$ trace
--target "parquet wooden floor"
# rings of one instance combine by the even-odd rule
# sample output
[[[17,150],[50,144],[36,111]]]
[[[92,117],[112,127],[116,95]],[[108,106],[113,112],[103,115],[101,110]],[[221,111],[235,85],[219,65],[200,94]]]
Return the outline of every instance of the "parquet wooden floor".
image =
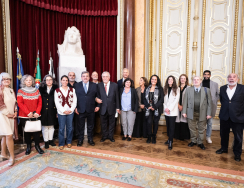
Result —
[[[166,127],[164,126],[159,126],[157,137],[157,144],[146,144],[146,138],[132,138],[132,141],[123,141],[122,136],[117,134],[114,136],[115,142],[113,143],[108,140],[104,142],[100,142],[101,135],[95,135],[94,138],[95,146],[90,146],[87,142],[86,136],[82,147],[92,148],[96,149],[107,150],[118,152],[133,154],[143,156],[154,158],[158,158],[172,161],[206,166],[239,171],[244,171],[244,155],[241,162],[236,162],[234,159],[234,155],[231,147],[233,139],[233,135],[231,132],[230,134],[229,153],[220,155],[216,154],[215,151],[220,148],[220,140],[219,131],[213,131],[212,136],[213,144],[207,144],[204,139],[204,144],[207,150],[201,150],[199,147],[195,146],[191,148],[187,146],[190,140],[182,141],[178,140],[174,140],[173,147],[172,151],[168,150],[168,147],[163,143],[167,140]],[[20,149],[17,144],[15,152],[16,154],[25,151],[22,149]],[[78,140],[72,141],[72,145],[76,146]],[[161,133],[164,132],[164,134]]]

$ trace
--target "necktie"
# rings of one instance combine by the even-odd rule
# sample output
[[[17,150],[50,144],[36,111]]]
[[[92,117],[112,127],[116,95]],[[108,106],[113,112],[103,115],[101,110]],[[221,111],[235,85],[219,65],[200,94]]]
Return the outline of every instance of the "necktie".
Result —
[[[196,92],[198,92],[198,88],[197,87]]]
[[[107,95],[107,84],[105,84],[105,91]]]
[[[86,88],[87,83],[84,83],[84,88],[86,94],[87,92],[87,86]]]

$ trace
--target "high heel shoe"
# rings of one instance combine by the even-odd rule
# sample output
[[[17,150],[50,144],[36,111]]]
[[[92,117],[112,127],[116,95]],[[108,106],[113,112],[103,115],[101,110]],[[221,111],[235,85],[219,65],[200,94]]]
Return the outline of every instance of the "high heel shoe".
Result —
[[[13,166],[15,162],[15,160],[14,159],[10,159],[8,163],[8,166]]]
[[[6,156],[0,155],[1,158],[5,159],[9,159],[9,156]]]
[[[35,148],[39,154],[43,154],[44,152],[40,147],[39,145],[35,145]]]

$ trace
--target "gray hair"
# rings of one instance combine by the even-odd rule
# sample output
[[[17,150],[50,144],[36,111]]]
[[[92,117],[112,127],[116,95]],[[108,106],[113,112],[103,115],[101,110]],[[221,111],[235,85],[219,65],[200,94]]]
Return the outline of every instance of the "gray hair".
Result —
[[[227,80],[231,74],[235,74],[236,75],[238,79],[240,79],[238,74],[234,73],[230,73],[227,77]]]
[[[21,88],[26,87],[25,80],[30,77],[32,81],[32,87],[35,87],[35,82],[34,78],[30,75],[27,74],[25,75],[21,78],[21,82],[20,86]]]
[[[49,74],[45,75],[45,77],[43,79],[43,80],[40,85],[42,87],[46,86],[46,79],[47,77],[51,77],[53,81],[53,84],[51,85],[56,85],[57,84],[56,80],[54,80],[53,76]]]
[[[202,82],[202,77],[201,76],[197,76],[197,75],[193,77],[193,81],[196,77],[199,78]]]
[[[88,74],[90,76],[88,71],[84,71],[81,73],[81,77],[83,74]]]
[[[127,68],[123,68],[123,71],[126,70],[129,72],[129,69]]]
[[[110,73],[108,71],[104,71],[101,76],[102,78],[104,74],[107,73],[109,76],[110,78]]]
[[[74,73],[74,74],[76,77],[75,72],[68,72],[68,77],[70,73]]]

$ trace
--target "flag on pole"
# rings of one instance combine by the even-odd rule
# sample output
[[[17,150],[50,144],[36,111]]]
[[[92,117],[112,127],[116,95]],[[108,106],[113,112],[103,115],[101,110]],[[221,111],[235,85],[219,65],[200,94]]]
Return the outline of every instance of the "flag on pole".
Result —
[[[54,80],[55,78],[55,76],[53,64],[53,60],[51,56],[51,51],[50,54],[50,58],[49,62],[50,66],[49,73],[47,73],[53,77]]]
[[[35,86],[38,90],[39,88],[39,87],[41,80],[41,72],[39,62],[40,62],[39,53],[39,49],[38,52],[36,62],[36,66],[34,75],[35,81]]]
[[[22,63],[21,59],[21,55],[19,54],[19,50],[17,46],[17,74],[16,79],[17,77],[16,84],[16,96],[17,94],[17,93],[20,87],[20,83],[21,79],[24,74]]]

